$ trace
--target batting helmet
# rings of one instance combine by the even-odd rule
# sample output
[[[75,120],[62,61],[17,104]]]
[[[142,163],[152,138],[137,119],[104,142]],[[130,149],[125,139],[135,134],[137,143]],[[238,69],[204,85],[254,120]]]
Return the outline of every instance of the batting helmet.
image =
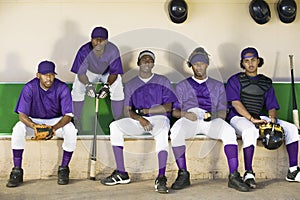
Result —
[[[270,150],[274,150],[280,147],[282,144],[284,140],[284,131],[282,127],[278,124],[270,123],[266,124],[264,124],[260,125],[259,132],[260,130],[260,135],[262,139],[262,143],[264,146],[266,148]]]
[[[254,20],[257,23],[262,25],[263,24],[267,23],[270,19],[271,17],[269,5],[263,0],[252,0],[249,5],[249,11],[251,16]]]
[[[280,20],[284,23],[290,23],[294,21],[296,17],[297,7],[296,2],[293,0],[279,0],[278,4],[277,5],[277,9]]]
[[[168,7],[169,15],[172,22],[177,23],[183,23],[187,18],[188,10],[186,2],[183,0],[171,0]]]

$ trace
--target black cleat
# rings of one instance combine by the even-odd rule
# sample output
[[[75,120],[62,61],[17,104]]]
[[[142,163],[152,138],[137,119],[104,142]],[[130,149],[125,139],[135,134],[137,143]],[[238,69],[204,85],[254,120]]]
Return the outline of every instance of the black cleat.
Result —
[[[5,185],[8,187],[16,187],[20,185],[22,182],[23,184],[23,169],[19,167],[14,167],[11,172],[10,174],[10,178],[7,184]]]
[[[255,181],[255,173],[251,170],[247,170],[245,173],[243,179],[244,177],[244,181],[250,188],[255,189],[257,185]]]
[[[167,180],[166,176],[165,175],[161,175],[157,177],[155,181],[155,186],[154,186],[156,191],[160,193],[168,193]]]
[[[171,188],[175,190],[183,189],[184,188],[190,185],[190,173],[187,171],[183,169],[181,169],[178,171],[178,175],[175,181],[172,185]]]
[[[58,171],[58,184],[61,185],[65,185],[69,183],[69,175],[70,171],[68,166],[59,166]]]
[[[249,190],[249,187],[244,183],[241,177],[239,172],[235,171],[233,172],[235,173],[231,173],[229,176],[228,185],[228,187],[233,188],[239,191],[246,192],[250,191]]]
[[[112,185],[121,184],[125,184],[130,183],[130,179],[127,172],[123,173],[119,172],[118,170],[114,170],[112,174],[99,182],[103,183],[102,184],[110,186]]]
[[[288,169],[288,173],[286,179],[286,180],[290,182],[300,182],[300,175],[299,171],[300,173],[300,169],[298,166],[296,171],[292,172],[289,170]]]

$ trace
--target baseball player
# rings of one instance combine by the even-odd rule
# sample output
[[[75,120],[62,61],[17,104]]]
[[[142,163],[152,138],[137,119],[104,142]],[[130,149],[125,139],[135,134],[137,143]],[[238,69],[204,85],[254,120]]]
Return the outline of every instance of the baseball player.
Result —
[[[167,180],[165,175],[166,165],[168,154],[168,134],[170,126],[169,121],[170,113],[172,109],[172,103],[177,99],[173,91],[169,80],[164,76],[152,73],[152,70],[154,66],[155,56],[150,50],[141,51],[138,57],[139,75],[126,83],[125,88],[125,100],[124,105],[125,115],[127,118],[120,119],[111,123],[110,126],[110,138],[115,158],[117,169],[109,176],[101,181],[102,184],[107,185],[111,185],[129,183],[130,179],[125,169],[124,164],[123,152],[124,142],[124,135],[140,135],[147,132],[153,135],[156,142],[156,151],[158,155],[158,160],[159,170],[158,175],[155,181],[155,187],[157,192],[164,193],[168,193]]]
[[[55,78],[55,64],[50,61],[42,61],[38,66],[38,70],[34,79],[26,83],[21,93],[14,112],[18,113],[20,121],[16,123],[13,128],[11,142],[14,166],[11,172],[9,181],[6,186],[9,187],[15,187],[21,184],[23,180],[22,157],[26,140],[25,141],[26,136],[34,136],[34,130],[37,124],[42,124],[49,125],[52,127],[52,131],[56,136],[64,139],[62,146],[63,152],[62,162],[58,169],[58,184],[63,185],[68,184],[69,180],[69,173],[70,171],[68,166],[72,156],[73,151],[75,150],[77,137],[77,130],[71,121],[73,116],[71,94],[67,84]]]
[[[71,71],[76,74],[71,94],[72,94],[73,106],[75,118],[74,117],[76,127],[80,127],[80,123],[81,114],[84,103],[85,94],[94,98],[96,94],[95,88],[93,84],[100,81],[104,83],[104,86],[99,90],[100,98],[105,98],[110,92],[110,96],[113,114],[115,119],[121,116],[123,109],[123,105],[124,95],[121,75],[123,72],[121,60],[119,51],[116,45],[108,41],[108,32],[106,28],[102,27],[95,27],[92,32],[91,37],[91,41],[81,46],[75,58]]]
[[[243,182],[238,170],[238,148],[234,129],[224,120],[226,116],[227,104],[224,85],[223,83],[212,78],[207,75],[207,69],[209,65],[209,59],[208,54],[201,46],[192,52],[188,59],[188,66],[192,68],[193,72],[193,76],[186,79],[180,82],[176,85],[176,92],[178,101],[174,103],[173,110],[173,116],[178,119],[171,128],[171,133],[170,137],[173,151],[176,162],[179,169],[177,178],[172,185],[172,189],[182,189],[190,185],[190,174],[187,170],[185,152],[186,150],[185,139],[194,137],[197,134],[203,134],[213,139],[220,139],[224,144],[224,149],[227,159],[230,173],[229,176],[228,187],[245,192],[249,191],[248,186]]]
[[[264,75],[258,73],[258,68],[264,64],[263,58],[259,57],[258,51],[254,47],[249,47],[242,50],[240,65],[244,72],[240,72],[231,76],[227,82],[226,89],[227,98],[229,103],[229,110],[228,119],[230,123],[235,129],[237,134],[242,137],[245,169],[244,182],[251,188],[256,188],[255,175],[252,167],[252,163],[254,152],[259,134],[259,129],[255,126],[262,123],[272,122],[280,124],[284,130],[285,134],[286,147],[289,158],[289,168],[286,179],[288,181],[300,181],[298,162],[298,142],[299,138],[298,131],[296,126],[283,120],[277,119],[277,111],[279,107],[272,84],[272,80]],[[263,110],[267,110],[267,114],[264,114]]]

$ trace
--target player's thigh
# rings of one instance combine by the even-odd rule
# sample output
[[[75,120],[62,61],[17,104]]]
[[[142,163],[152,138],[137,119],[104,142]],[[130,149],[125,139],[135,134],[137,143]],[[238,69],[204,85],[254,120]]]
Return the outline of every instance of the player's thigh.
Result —
[[[203,134],[204,134],[213,139],[220,139],[224,142],[236,142],[236,136],[235,131],[232,126],[227,123],[227,122],[220,118],[217,118],[208,122],[202,121],[199,127],[200,130],[198,131]]]
[[[183,118],[178,119],[173,125],[171,129],[171,139],[174,139],[178,137],[182,137],[185,139],[191,138],[195,136],[195,135],[199,133],[199,129],[200,125],[201,125],[200,120],[192,121],[183,117]]]
[[[282,120],[278,119],[278,121],[277,121],[282,127],[285,133],[285,136],[286,144],[289,144],[299,140],[298,128],[293,124],[289,122]]]
[[[230,125],[235,129],[237,134],[241,136],[242,136],[243,131],[248,130],[246,129],[251,129],[255,128],[255,125],[247,119],[243,117],[236,116],[234,117],[230,120]]]
[[[119,134],[120,132],[124,134],[124,135],[128,135],[128,136],[132,135],[132,136],[136,135],[140,135],[144,133],[144,129],[143,128],[138,121],[131,118],[124,118],[113,122],[110,125],[110,130],[111,134]]]

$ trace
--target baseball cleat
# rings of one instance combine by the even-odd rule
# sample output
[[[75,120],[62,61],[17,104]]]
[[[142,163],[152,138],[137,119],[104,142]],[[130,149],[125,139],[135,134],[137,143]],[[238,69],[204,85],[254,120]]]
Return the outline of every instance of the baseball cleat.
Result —
[[[228,185],[228,187],[233,188],[239,191],[246,192],[250,191],[249,190],[249,188],[246,183],[244,183],[241,177],[239,172],[235,170],[233,174],[232,172],[229,176]]]
[[[300,169],[298,166],[296,170],[292,172],[289,170],[288,169],[288,173],[286,179],[286,180],[290,182],[300,182],[300,175],[299,171],[300,173]]]
[[[190,174],[187,170],[183,169],[181,169],[178,171],[178,175],[175,181],[172,185],[171,188],[175,190],[183,189],[184,188],[190,185]]]
[[[19,167],[14,167],[11,172],[10,174],[10,178],[7,184],[5,185],[8,187],[16,187],[20,185],[23,181],[23,169]]]
[[[99,182],[103,183],[102,184],[110,186],[118,184],[125,184],[130,183],[130,179],[127,172],[122,173],[117,170],[114,170],[112,174]]]
[[[160,193],[168,193],[167,180],[166,176],[165,175],[161,175],[157,177],[155,181],[155,186],[154,186],[156,191]]]
[[[247,170],[244,175],[244,181],[250,188],[255,189],[257,185],[256,186],[255,177],[255,173],[251,170]]]
[[[58,182],[56,182],[60,185],[65,185],[69,183],[69,175],[70,171],[68,166],[59,166],[58,171]]]

